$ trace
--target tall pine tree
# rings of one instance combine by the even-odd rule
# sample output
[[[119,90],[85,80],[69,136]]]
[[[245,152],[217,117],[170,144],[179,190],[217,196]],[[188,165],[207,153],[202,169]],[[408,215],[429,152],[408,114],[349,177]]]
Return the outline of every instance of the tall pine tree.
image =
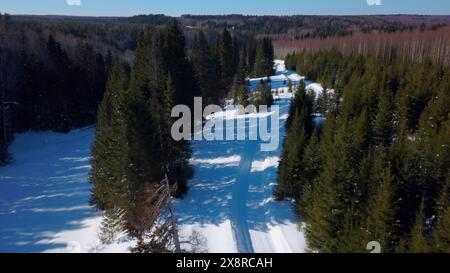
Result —
[[[446,253],[450,253],[450,210],[449,189],[448,182],[441,188],[441,193],[436,205],[436,222],[433,237],[433,249],[438,252]]]
[[[92,157],[91,161],[92,167],[90,175],[90,180],[93,185],[92,192],[91,203],[103,210],[110,210],[116,207],[124,207],[126,198],[126,185],[124,179],[124,171],[126,164],[127,143],[125,137],[125,126],[124,122],[125,114],[124,101],[126,89],[125,85],[126,81],[122,65],[115,59],[112,66],[104,96],[98,112],[97,124],[94,143],[91,150]]]
[[[235,73],[237,64],[236,62],[234,49],[233,44],[233,40],[230,33],[227,29],[224,29],[222,33],[218,48],[219,52],[220,63],[222,75],[222,83],[227,91],[231,86],[232,80]]]

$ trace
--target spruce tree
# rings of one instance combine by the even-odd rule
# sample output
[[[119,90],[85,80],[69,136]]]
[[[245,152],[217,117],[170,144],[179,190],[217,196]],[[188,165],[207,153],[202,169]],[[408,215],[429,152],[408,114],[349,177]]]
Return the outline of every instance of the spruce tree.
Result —
[[[232,38],[233,56],[233,67],[235,74],[236,72],[236,71],[240,61],[240,55],[241,53],[239,41],[237,36],[233,36]]]
[[[93,184],[91,202],[99,209],[106,210],[116,207],[123,207],[126,197],[124,196],[126,186],[123,181],[125,164],[125,158],[127,150],[126,146],[124,117],[125,113],[123,98],[125,97],[125,76],[122,66],[117,59],[114,60],[104,96],[99,108],[94,142],[91,153],[92,155],[91,163],[92,167],[90,175],[90,182]]]
[[[240,50],[239,61],[236,73],[234,83],[235,86],[240,86],[247,85],[247,81],[246,80],[247,76],[246,59],[246,53],[245,49]]]
[[[247,70],[249,73],[249,75],[254,75],[253,70],[255,65],[256,49],[256,42],[253,38],[249,38],[251,39],[247,42],[246,50],[247,56],[246,60],[247,66]]]
[[[450,210],[449,191],[449,187],[447,182],[442,188],[440,196],[436,204],[435,212],[436,214],[436,223],[434,228],[433,239],[433,250],[437,252],[448,253],[450,252]]]
[[[186,54],[186,43],[185,38],[177,20],[172,20],[165,28],[161,30],[161,34],[159,40],[159,50],[158,54],[162,61],[161,70],[162,68],[166,75],[171,74],[172,82],[175,92],[174,91],[173,101],[174,105],[183,104],[189,106],[193,106],[193,100],[194,96],[200,95],[199,87],[194,75],[194,69],[192,65],[189,61]]]
[[[62,132],[68,132],[74,125],[73,117],[71,114],[71,109],[69,106],[70,101],[78,98],[71,97],[69,101],[69,92],[60,92],[65,89],[64,81],[68,78],[70,74],[68,70],[70,62],[66,53],[62,48],[61,44],[56,41],[52,35],[49,35],[47,43],[48,57],[47,61],[50,65],[50,66],[47,72],[47,87],[43,91],[47,101],[46,102],[47,113],[43,114],[44,129],[51,129]],[[89,104],[90,100],[86,99],[82,103]],[[55,75],[50,77],[50,74]]]
[[[95,68],[95,72],[94,72],[96,76],[94,82],[94,93],[95,91],[94,100],[94,104],[97,105],[99,104],[103,96],[103,93],[105,89],[106,78],[107,78],[105,61],[103,55],[99,53],[96,54]]]
[[[392,143],[393,131],[393,99],[391,95],[386,91],[382,91],[380,97],[380,101],[378,105],[378,112],[375,119],[373,127],[374,141],[375,145],[378,145],[388,147]]]
[[[96,78],[95,71],[95,66],[96,58],[95,53],[90,43],[86,42],[78,42],[76,49],[76,53],[77,59],[75,60],[76,72],[77,77],[76,80],[76,100],[78,100],[77,104],[80,105],[79,114],[80,125],[84,121],[88,121],[92,122],[94,119],[93,113],[94,115],[96,112],[97,104],[96,97],[100,96],[95,90],[95,85],[94,83]]]
[[[108,50],[106,55],[104,59],[105,67],[105,74],[108,75],[109,75],[111,70],[114,57],[111,51],[109,50]]]
[[[244,106],[245,108],[248,104],[249,97],[247,88],[246,75],[246,64],[245,58],[246,60],[245,51],[241,50],[239,62],[233,85],[234,97],[235,104],[238,104]]]
[[[177,185],[176,195],[179,196],[184,195],[188,189],[187,182],[192,176],[192,171],[188,160],[191,154],[189,143],[184,140],[178,141],[179,142],[174,141],[171,135],[171,127],[174,121],[171,115],[171,110],[173,106],[173,95],[175,91],[172,82],[170,74],[167,79],[163,94],[161,128],[162,148],[161,152],[163,156],[162,159],[165,169],[168,173],[168,177],[171,183]]]
[[[308,248],[313,251],[318,251],[324,253],[334,252],[336,245],[336,236],[335,229],[336,219],[335,219],[337,211],[336,212],[337,193],[331,179],[324,179],[322,176],[313,181],[312,189],[306,209],[305,214],[307,220],[306,231],[306,236],[308,243]]]
[[[390,167],[379,170],[379,163],[378,165],[375,171],[380,173],[376,191],[372,197],[369,204],[367,225],[368,237],[369,241],[376,241],[380,243],[382,247],[382,251],[385,252],[389,250],[393,218],[394,217],[393,213],[394,213],[392,206],[393,194],[393,187],[392,189],[393,178]]]
[[[165,84],[165,88],[162,95],[161,114],[161,119],[160,126],[162,142],[162,150],[170,149],[172,145],[171,129],[172,123],[171,110],[173,106],[173,99],[174,89],[171,76],[169,74]],[[166,159],[166,163],[167,162],[172,159]]]
[[[201,30],[194,42],[193,48],[191,54],[191,59],[194,69],[196,77],[199,83],[200,93],[202,97],[205,104],[218,104],[222,98],[223,94],[220,88],[220,79],[221,77],[217,62],[213,53],[209,46],[204,34]]]
[[[449,119],[450,99],[448,95],[448,90],[443,91],[444,87],[442,87],[437,93],[430,101],[428,105],[423,112],[420,119],[419,124],[419,136],[422,138],[430,138],[436,135],[440,130],[445,121]],[[444,83],[441,84],[444,85]]]
[[[150,74],[154,60],[151,55],[150,46],[150,40],[147,33],[143,32],[140,36],[134,62],[132,69],[126,100],[125,120],[128,149],[126,157],[126,168],[125,173],[127,188],[127,203],[126,212],[128,224],[127,227],[130,233],[136,235],[141,234],[154,223],[145,223],[145,215],[142,215],[142,206],[145,204],[146,194],[150,185],[161,181],[163,168],[158,151],[160,151],[160,143],[159,132],[155,129],[157,125],[157,119],[154,113],[151,112],[151,105],[150,100],[154,95],[155,90],[150,89],[150,83],[151,79]]]
[[[326,124],[322,137],[321,150],[323,157],[323,170],[313,184],[312,203],[311,207],[306,210],[308,217],[313,217],[320,229],[320,234],[315,234],[315,229],[312,223],[309,233],[313,240],[322,240],[320,245],[316,245],[317,250],[326,252],[333,251],[344,251],[349,247],[341,244],[339,237],[350,229],[358,231],[363,219],[363,213],[359,210],[359,205],[361,201],[361,193],[363,190],[357,174],[357,165],[353,161],[353,155],[354,147],[352,146],[353,136],[348,134],[354,130],[353,124],[343,120],[337,119],[335,128],[333,124]],[[316,210],[321,211],[329,210],[326,219],[317,219],[318,215]],[[325,187],[329,187],[327,195],[322,196]],[[332,238],[329,243],[324,243],[328,238]]]
[[[319,140],[317,131],[314,132],[304,150],[301,164],[302,168],[302,172],[300,175],[300,183],[302,186],[302,190],[301,194],[298,198],[297,205],[299,212],[303,213],[305,209],[310,202],[311,195],[313,190],[313,185],[314,181],[320,173],[322,166],[322,156],[320,150]]]
[[[304,193],[309,191],[311,182],[306,177],[310,178],[314,175],[316,170],[314,166],[309,165],[310,160],[316,161],[318,156],[317,146],[315,147],[317,139],[313,140],[311,148],[308,152],[308,162],[303,162],[303,156],[306,145],[312,133],[313,124],[312,119],[312,100],[306,95],[305,90],[300,87],[291,106],[290,110],[291,114],[288,120],[286,140],[283,149],[283,155],[279,167],[278,184],[275,193],[278,199],[289,198],[295,198],[302,202]],[[305,167],[309,167],[306,172]]]
[[[262,105],[266,105],[268,107],[272,106],[274,102],[272,93],[270,87],[267,83],[263,82],[265,83],[260,83],[257,88],[258,92],[259,92],[257,96],[256,105],[258,107]]]
[[[105,214],[101,223],[100,232],[99,236],[102,243],[108,245],[113,244],[117,240],[119,236],[124,230],[124,211],[118,208],[114,208],[106,210]]]
[[[290,107],[289,112],[288,118],[286,122],[286,126],[288,130],[290,126],[294,117],[295,112],[302,107],[303,107],[308,104],[306,92],[305,88],[305,82],[301,81],[295,92],[293,100]]]
[[[171,100],[172,104],[168,109],[169,103],[166,103],[163,112],[170,113],[172,106],[179,104],[184,104],[192,108],[195,96],[199,95],[199,91],[198,84],[194,75],[194,69],[186,56],[185,39],[177,21],[175,19],[163,30],[160,38],[159,51],[162,57],[161,61],[162,67],[166,74],[166,81],[163,88],[167,98],[171,92],[172,96]],[[168,149],[172,150],[162,152],[174,155],[169,162],[161,162],[163,169],[168,167],[170,184],[178,184],[176,195],[181,196],[187,192],[187,181],[192,175],[192,170],[189,164],[191,152],[188,141],[183,140],[173,144]],[[206,46],[203,42],[201,46]]]
[[[335,244],[333,252],[340,253],[365,253],[366,251],[367,241],[365,232],[362,228],[358,217],[354,217],[359,213],[356,212],[357,208],[351,207],[346,210],[341,221],[340,226],[335,239]]]
[[[235,73],[237,64],[235,61],[233,44],[233,40],[230,33],[227,29],[223,29],[222,33],[218,48],[219,52],[220,63],[222,75],[222,79],[223,85],[227,91],[231,85],[233,77]]]
[[[262,45],[264,53],[264,71],[266,76],[270,77],[274,72],[273,64],[274,56],[274,49],[272,44],[272,40],[269,38],[264,38],[262,42]]]
[[[304,124],[302,122],[302,114],[299,109],[294,115],[293,123],[287,134],[283,150],[283,155],[280,162],[278,177],[278,183],[275,189],[274,193],[277,198],[281,200],[285,198],[298,198],[303,190],[299,180],[302,173],[301,169],[302,153],[307,141],[305,134]]]
[[[251,74],[255,77],[263,77],[267,76],[265,73],[265,56],[261,41],[257,45],[256,49],[255,60],[253,70],[253,74]]]
[[[409,252],[414,253],[425,253],[429,251],[429,246],[425,233],[425,222],[424,205],[422,202],[421,208],[420,206],[418,213],[416,215],[416,219],[411,231],[411,235],[408,247]]]
[[[257,43],[256,50],[255,61],[253,71],[253,76],[258,77],[270,77],[273,73],[273,66],[274,52],[272,42],[269,38],[264,38]]]

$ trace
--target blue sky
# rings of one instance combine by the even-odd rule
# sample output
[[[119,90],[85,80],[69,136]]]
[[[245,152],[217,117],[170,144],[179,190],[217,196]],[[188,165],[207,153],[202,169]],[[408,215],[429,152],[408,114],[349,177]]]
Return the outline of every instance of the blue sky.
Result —
[[[285,0],[279,1],[275,0],[0,0],[0,12],[7,12],[13,14],[48,14],[71,15],[126,16],[138,14],[161,13],[169,15],[194,14],[227,14],[234,13],[263,15],[261,14],[282,15],[300,14],[335,15],[360,14],[417,14],[450,15],[450,0]],[[68,2],[76,2],[81,1],[81,5],[68,5]],[[368,2],[377,2],[381,1],[381,5],[369,5]]]

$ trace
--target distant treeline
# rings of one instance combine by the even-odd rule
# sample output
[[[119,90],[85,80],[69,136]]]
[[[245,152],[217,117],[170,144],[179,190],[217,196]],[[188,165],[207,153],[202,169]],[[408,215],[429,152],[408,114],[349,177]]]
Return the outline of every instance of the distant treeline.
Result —
[[[450,22],[450,17],[442,16],[424,16],[402,15],[378,16],[306,16],[302,15],[288,16],[258,16],[233,14],[235,15],[183,15],[177,19],[185,26],[193,28],[210,29],[217,29],[228,28],[245,32],[250,32],[255,34],[270,35],[277,39],[283,38],[295,40],[313,38],[321,38],[350,35],[354,32],[370,32],[376,30],[384,32],[394,32],[417,29],[433,29],[438,28]],[[157,25],[164,25],[171,17],[160,15],[141,15],[131,17],[118,19],[119,21],[124,22]]]
[[[431,30],[427,29],[417,29],[392,33],[387,33],[378,31],[374,31],[370,33],[357,32],[345,37],[334,37],[323,39],[285,40],[275,40],[274,44],[276,55],[281,57],[294,52],[315,52],[334,48],[347,55],[357,53],[357,54],[372,55],[388,60],[399,60],[422,63],[428,61],[447,67],[450,65],[450,26],[447,26]]]
[[[270,36],[275,39],[299,40],[313,38],[320,38],[344,36],[357,32],[364,32],[379,31],[388,33],[418,29],[427,30],[437,29],[450,23],[450,16],[399,15],[348,16],[319,16],[305,15],[283,16],[260,16],[235,14],[227,15],[183,15],[179,17],[173,17],[162,14],[149,14],[127,17],[87,17],[65,16],[36,16],[30,15],[14,16],[15,20],[26,21],[32,21],[42,23],[71,23],[75,22],[89,24],[95,23],[112,24],[129,24],[162,27],[173,19],[177,19],[182,27],[190,29],[215,30],[221,30],[225,28],[257,35]]]
[[[345,55],[336,50],[323,50],[318,52],[289,55],[286,60],[287,67],[322,83],[329,89],[315,102],[313,96],[305,94],[305,85],[300,85],[292,105],[275,194],[280,199],[291,198],[295,200],[302,221],[306,223],[305,229],[310,250],[322,252],[365,252],[368,241],[379,241],[383,252],[450,252],[450,194],[450,71],[441,65],[430,62],[418,63],[395,56],[388,60],[371,55],[351,54]],[[313,127],[313,113],[321,113],[327,118],[323,127]]]

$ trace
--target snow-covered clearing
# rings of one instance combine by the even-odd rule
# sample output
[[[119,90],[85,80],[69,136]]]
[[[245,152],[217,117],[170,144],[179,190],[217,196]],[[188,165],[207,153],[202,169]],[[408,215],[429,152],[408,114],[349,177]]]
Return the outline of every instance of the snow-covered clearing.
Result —
[[[90,168],[90,148],[93,138],[93,128],[75,130],[68,134],[46,133],[31,132],[17,135],[15,140],[10,149],[13,159],[12,163],[0,169],[0,252],[87,252],[91,251],[118,252],[125,251],[130,244],[126,242],[112,246],[101,246],[98,239],[98,228],[102,219],[101,215],[88,205],[90,186],[88,182],[88,175]]]
[[[123,238],[117,243],[110,246],[99,245],[98,234],[101,219],[101,215],[88,205],[90,186],[88,182],[90,150],[94,132],[92,128],[84,128],[67,134],[45,133],[32,133],[18,134],[10,150],[14,160],[11,164],[0,168],[0,252],[125,252],[133,243]],[[186,239],[195,230],[206,238],[208,252],[304,252],[306,247],[304,236],[298,227],[298,220],[291,202],[275,202],[272,197],[272,189],[276,182],[278,161],[281,155],[282,143],[274,152],[260,152],[260,141],[209,141],[203,140],[192,142],[193,154],[191,161],[195,170],[194,178],[190,182],[190,190],[184,199],[175,201],[175,210],[180,227],[180,234]],[[301,80],[300,76],[291,71],[286,71],[282,61],[276,61],[277,74],[272,81],[272,86],[287,88],[286,78]],[[291,94],[281,94],[276,102],[280,107],[280,128],[276,128],[282,140],[285,133],[284,127],[288,114]],[[231,119],[244,119],[248,129],[249,119],[258,119],[259,115],[235,115]],[[253,84],[259,80],[250,80]]]

